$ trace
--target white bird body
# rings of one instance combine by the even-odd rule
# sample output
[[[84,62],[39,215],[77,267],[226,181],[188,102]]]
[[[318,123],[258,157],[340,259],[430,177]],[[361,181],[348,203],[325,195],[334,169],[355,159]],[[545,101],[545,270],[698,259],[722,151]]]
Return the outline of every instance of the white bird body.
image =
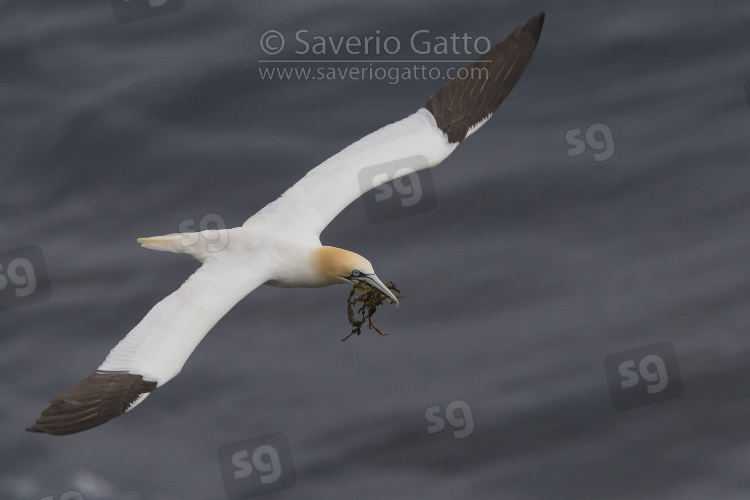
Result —
[[[398,163],[402,168],[396,176],[439,164],[467,137],[485,123],[515,85],[534,52],[545,14],[540,13],[466,68],[487,68],[486,78],[454,79],[433,95],[421,109],[403,119],[369,134],[311,170],[277,199],[250,217],[240,228],[173,234],[137,240],[146,248],[187,254],[204,263],[180,288],[157,304],[111,351],[99,368],[60,397],[53,400],[29,431],[56,434],[70,434],[99,425],[135,407],[152,391],[178,374],[190,355],[208,332],[234,305],[260,285],[309,288],[363,282],[378,288],[392,303],[399,305],[396,297],[377,277],[369,261],[354,252],[321,245],[321,231],[350,203],[389,178],[363,183],[360,174],[366,169]]]
[[[143,247],[188,254],[205,264],[174,293],[162,300],[110,353],[98,371],[125,371],[142,375],[144,380],[155,381],[159,387],[178,374],[188,357],[209,330],[243,297],[262,284],[279,287],[300,288],[322,287],[346,281],[322,271],[318,252],[322,247],[319,235],[331,219],[362,193],[357,174],[362,168],[415,156],[426,157],[428,162],[414,162],[415,167],[436,165],[451,153],[458,144],[450,144],[428,110],[421,109],[404,119],[384,127],[351,145],[312,170],[277,199],[259,211],[240,227],[222,230],[209,230],[194,234],[177,234],[139,239]],[[219,249],[211,250],[211,241],[224,240]],[[367,274],[374,273],[369,269],[359,269]]]

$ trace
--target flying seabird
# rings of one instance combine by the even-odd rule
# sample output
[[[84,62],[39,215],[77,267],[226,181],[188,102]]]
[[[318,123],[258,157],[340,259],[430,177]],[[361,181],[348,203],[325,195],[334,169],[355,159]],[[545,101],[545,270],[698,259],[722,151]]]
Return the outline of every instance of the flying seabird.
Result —
[[[204,263],[179,289],[154,306],[141,322],[120,341],[97,370],[50,403],[28,431],[61,435],[75,433],[97,426],[134,408],[153,391],[177,375],[194,349],[214,325],[238,302],[256,288],[264,284],[280,287],[321,287],[336,284],[368,283],[381,291],[391,303],[398,305],[398,300],[376,275],[369,261],[356,253],[320,244],[320,232],[347,206],[364,193],[357,176],[363,168],[414,157],[413,170],[436,166],[454,150],[458,144],[484,124],[512,90],[530,61],[541,32],[545,14],[541,12],[457,74],[465,77],[452,80],[430,97],[421,109],[401,120],[386,126],[354,143],[310,171],[276,200],[264,207],[239,227],[226,230],[227,245],[220,249],[210,249],[206,241],[215,241],[216,230],[142,238],[137,241],[145,248],[187,254]],[[198,243],[186,246],[185,237]]]

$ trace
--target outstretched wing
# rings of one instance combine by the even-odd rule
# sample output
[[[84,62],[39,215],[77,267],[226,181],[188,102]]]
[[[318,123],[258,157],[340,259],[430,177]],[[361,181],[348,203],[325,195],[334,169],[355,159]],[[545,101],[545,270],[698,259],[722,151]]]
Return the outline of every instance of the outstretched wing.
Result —
[[[131,409],[140,402],[152,391],[178,374],[192,352],[212,327],[241,299],[268,279],[261,262],[235,261],[223,254],[208,257],[203,265],[176,291],[154,306],[141,322],[111,351],[102,365],[92,374],[82,380],[61,396],[50,401],[51,404],[27,431],[59,435],[75,433],[101,424]]]
[[[437,165],[451,153],[461,141],[482,125],[500,105],[514,87],[531,59],[540,35],[544,19],[543,11],[515,30],[510,36],[494,46],[431,97],[421,109],[406,118],[386,126],[356,142],[310,171],[279,198],[265,207],[248,220],[244,225],[269,224],[294,230],[314,231],[317,235],[349,204],[367,191],[389,180],[411,172]],[[388,175],[375,176],[380,172],[388,172]]]

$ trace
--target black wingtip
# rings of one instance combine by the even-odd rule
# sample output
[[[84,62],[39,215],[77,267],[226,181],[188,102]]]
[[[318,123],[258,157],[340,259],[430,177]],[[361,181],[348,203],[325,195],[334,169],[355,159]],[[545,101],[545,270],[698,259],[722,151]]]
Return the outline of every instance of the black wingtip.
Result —
[[[545,11],[540,11],[537,15],[533,17],[528,21],[524,27],[526,29],[530,32],[534,40],[537,41],[539,40],[544,22],[545,16]]]
[[[34,425],[27,428],[28,432],[46,433],[54,435],[62,435],[80,432],[102,424],[124,413],[141,394],[153,391],[157,386],[157,382],[147,381],[140,375],[123,372],[97,371],[78,383],[61,396],[50,401],[50,406],[44,410]]]
[[[486,120],[500,105],[517,83],[528,64],[535,50],[542,31],[545,15],[543,11],[527,21],[525,25],[519,26],[506,38],[493,46],[490,50],[464,69],[465,77],[457,77],[445,85],[429,98],[423,107],[432,114],[438,127],[447,137],[450,143],[460,142],[467,136],[474,126]]]

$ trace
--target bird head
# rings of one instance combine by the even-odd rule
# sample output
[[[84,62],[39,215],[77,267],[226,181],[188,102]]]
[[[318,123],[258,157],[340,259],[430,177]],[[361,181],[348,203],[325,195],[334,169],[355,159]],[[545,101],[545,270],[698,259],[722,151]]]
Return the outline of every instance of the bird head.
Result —
[[[376,275],[370,262],[360,255],[353,252],[334,247],[322,246],[317,250],[316,255],[317,266],[327,283],[332,284],[336,283],[351,284],[363,283],[371,285],[383,293],[392,304],[399,306],[398,299]]]

